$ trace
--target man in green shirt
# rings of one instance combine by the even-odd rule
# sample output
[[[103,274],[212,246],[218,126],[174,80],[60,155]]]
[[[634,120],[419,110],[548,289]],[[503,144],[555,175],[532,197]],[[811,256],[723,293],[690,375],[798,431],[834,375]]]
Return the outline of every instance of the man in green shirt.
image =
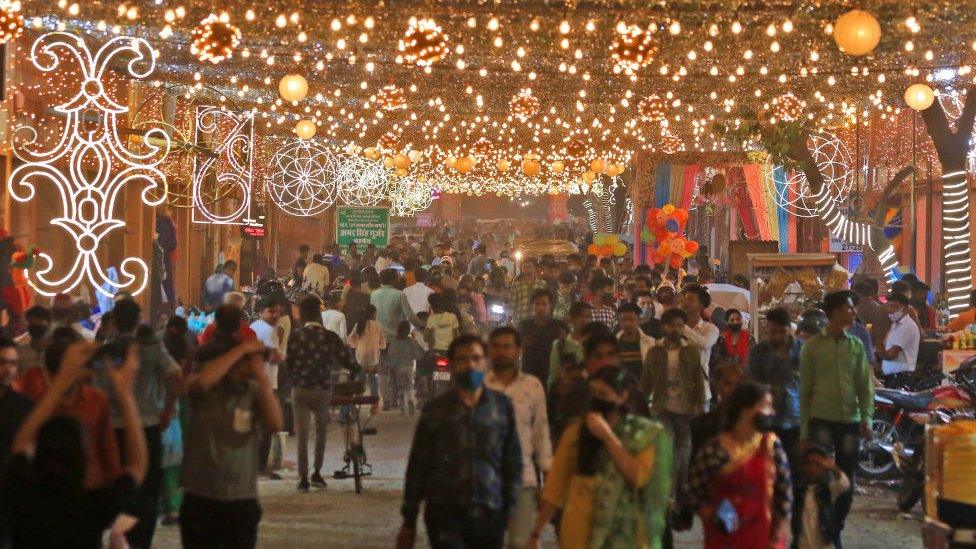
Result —
[[[824,309],[828,317],[826,329],[803,344],[800,357],[800,398],[801,442],[817,444],[834,452],[836,463],[849,478],[853,479],[858,457],[859,437],[869,437],[873,410],[874,385],[871,370],[863,343],[858,338],[847,333],[846,329],[854,322],[855,310],[849,291],[829,293],[824,300]],[[841,531],[853,500],[853,487],[837,498],[833,519],[836,533]]]

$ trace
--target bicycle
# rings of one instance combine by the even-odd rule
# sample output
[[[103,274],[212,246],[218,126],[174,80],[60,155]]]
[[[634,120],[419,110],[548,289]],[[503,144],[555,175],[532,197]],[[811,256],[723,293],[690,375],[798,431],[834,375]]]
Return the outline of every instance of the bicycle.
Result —
[[[367,455],[363,441],[365,436],[377,435],[377,428],[367,426],[371,417],[362,422],[360,415],[360,406],[373,406],[379,402],[379,397],[375,395],[363,396],[365,389],[363,381],[348,381],[334,384],[332,405],[340,407],[340,423],[344,424],[345,451],[343,455],[344,467],[333,472],[333,478],[339,480],[353,477],[356,494],[362,494],[362,478],[372,475],[372,466],[368,461]]]

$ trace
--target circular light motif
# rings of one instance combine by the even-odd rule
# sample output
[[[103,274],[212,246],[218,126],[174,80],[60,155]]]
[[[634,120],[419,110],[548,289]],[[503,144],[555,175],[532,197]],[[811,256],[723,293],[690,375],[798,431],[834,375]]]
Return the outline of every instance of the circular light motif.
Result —
[[[768,114],[774,118],[781,121],[790,122],[799,119],[803,114],[804,106],[803,102],[792,93],[788,92],[779,96],[772,101],[768,110]]]
[[[429,67],[444,57],[449,53],[448,44],[449,38],[437,24],[434,20],[427,18],[417,20],[410,25],[399,42],[398,48],[402,55],[403,61],[410,65],[422,67]]]
[[[323,146],[311,141],[298,140],[285,143],[272,158],[271,167],[274,173],[267,181],[266,189],[271,200],[287,214],[300,217],[308,217],[316,215],[331,207],[335,201],[339,166],[333,153]]]
[[[389,178],[388,173],[379,162],[358,156],[348,156],[340,159],[336,187],[338,201],[348,206],[376,206],[385,196],[385,192]]]
[[[412,177],[391,178],[387,190],[391,206],[391,215],[397,217],[411,216],[430,207],[433,201],[434,188],[426,178]]]
[[[851,153],[845,144],[835,136],[827,133],[819,133],[810,135],[808,146],[823,178],[828,193],[837,204],[846,200],[854,184],[854,173],[850,167],[854,164]],[[767,162],[764,168],[766,175],[763,179],[767,184],[766,192],[773,197],[777,205],[794,215],[802,217],[814,217],[818,216],[814,200],[814,193],[810,188],[805,175],[800,171],[789,174],[784,183],[777,183],[773,172],[776,168]]]
[[[233,56],[233,51],[239,46],[241,40],[241,30],[229,23],[229,15],[225,12],[219,15],[211,14],[192,30],[191,53],[201,61],[207,61],[216,64]]]

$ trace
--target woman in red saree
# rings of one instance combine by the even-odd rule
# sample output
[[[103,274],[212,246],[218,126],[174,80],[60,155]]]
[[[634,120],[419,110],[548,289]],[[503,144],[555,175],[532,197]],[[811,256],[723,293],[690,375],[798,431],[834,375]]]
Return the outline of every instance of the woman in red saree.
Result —
[[[790,472],[786,455],[781,443],[772,431],[773,400],[767,387],[745,382],[736,389],[725,404],[723,430],[718,436],[705,444],[693,459],[688,478],[688,504],[696,508],[704,525],[706,549],[786,548],[786,528],[789,523],[791,496]]]

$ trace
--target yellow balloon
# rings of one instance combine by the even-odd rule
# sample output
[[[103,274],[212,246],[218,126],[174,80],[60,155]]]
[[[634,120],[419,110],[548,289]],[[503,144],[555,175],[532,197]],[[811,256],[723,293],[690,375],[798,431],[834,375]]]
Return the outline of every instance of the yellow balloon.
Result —
[[[861,10],[855,9],[845,13],[839,17],[834,25],[833,37],[841,51],[853,56],[861,56],[872,52],[877,46],[881,37],[881,28],[877,19],[871,13]]]
[[[909,107],[917,111],[922,111],[928,108],[934,103],[935,97],[933,90],[928,85],[921,83],[917,83],[908,87],[905,92],[904,98]]]
[[[626,254],[628,250],[627,245],[622,242],[618,242],[613,245],[613,251],[614,255],[618,256],[622,256]]]
[[[608,236],[606,233],[598,233],[594,235],[593,241],[593,245],[594,244],[598,246],[602,246],[606,244]]]
[[[605,245],[608,245],[613,246],[619,242],[619,239],[617,235],[613,234],[608,234],[604,242]]]
[[[475,164],[474,159],[469,156],[465,156],[457,160],[454,165],[455,169],[460,173],[464,174],[470,171],[474,168]]]
[[[557,173],[561,173],[564,171],[565,167],[563,162],[559,161],[554,161],[550,166],[552,172]]]

